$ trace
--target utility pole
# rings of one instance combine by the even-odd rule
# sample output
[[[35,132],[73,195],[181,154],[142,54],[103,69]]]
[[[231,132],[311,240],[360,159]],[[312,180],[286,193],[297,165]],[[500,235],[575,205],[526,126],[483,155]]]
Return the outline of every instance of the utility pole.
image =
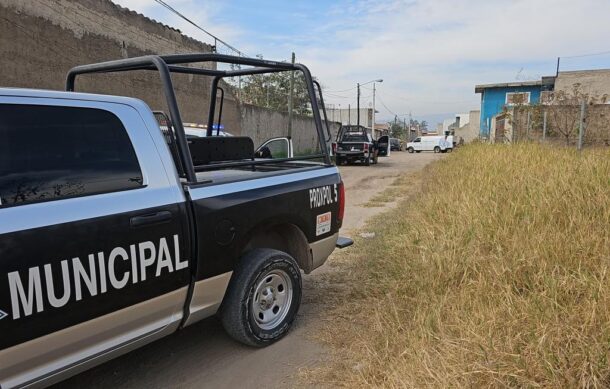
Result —
[[[360,126],[360,83],[358,83],[357,86],[357,126]]]
[[[241,103],[241,93],[242,87],[241,74],[238,78],[238,87],[237,96]],[[241,70],[241,65],[238,65],[238,69]],[[241,52],[240,53],[239,51],[238,56],[241,57]]]
[[[339,114],[340,118],[339,118],[340,120],[338,121],[342,124],[343,124],[342,119],[342,113],[341,104],[338,104]]]
[[[351,104],[348,104],[348,125],[351,125]]]
[[[371,133],[372,137],[375,137],[375,90],[376,92],[375,86],[375,82],[373,82],[373,105],[372,118],[372,122],[371,126],[372,130]]]
[[[291,71],[290,80],[290,86],[288,105],[288,112],[289,116],[288,121],[288,128],[287,133],[288,131],[288,137],[292,137],[292,127],[293,105],[294,82],[294,71],[295,70]],[[292,54],[291,61],[294,66],[295,63],[295,54],[293,51]]]

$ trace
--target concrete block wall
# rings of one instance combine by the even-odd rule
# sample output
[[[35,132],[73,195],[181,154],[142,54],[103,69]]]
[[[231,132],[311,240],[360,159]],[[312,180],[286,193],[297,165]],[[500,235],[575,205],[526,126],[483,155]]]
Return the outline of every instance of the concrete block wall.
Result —
[[[108,0],[0,0],[0,87],[16,87],[64,90],[66,71],[77,65],[152,54],[212,52],[211,46],[186,36],[179,31],[115,4]],[[76,91],[130,96],[142,99],[153,109],[168,112],[157,72],[140,71],[121,74],[99,75],[87,75],[77,78]],[[222,121],[227,131],[237,135],[253,135],[256,144],[273,137],[286,135],[288,119],[287,114],[248,105],[241,105],[226,86]],[[207,77],[179,74],[173,74],[172,78],[183,122],[207,123],[211,79]],[[293,134],[296,150],[315,147],[315,126],[311,117],[294,117]],[[215,69],[215,62],[205,65]]]
[[[151,54],[166,54],[190,52],[211,52],[211,46],[187,37],[176,30],[121,7],[107,0],[0,0],[0,86],[63,90],[67,71],[77,65]],[[139,73],[84,76],[77,79],[77,90],[98,93],[126,95],[143,99],[154,109],[167,110],[160,86],[157,73],[143,71]],[[175,75],[173,78],[184,121],[198,121],[207,116],[207,104],[209,100],[209,80],[187,75]],[[223,114],[228,121],[232,116],[238,116],[229,108]],[[211,62],[208,67],[216,67]]]
[[[610,69],[602,69],[598,70],[578,71],[563,71],[559,73],[555,81],[555,91],[563,91],[567,93],[571,93],[575,85],[579,83],[579,88],[581,92],[587,94],[592,97],[596,97],[601,98],[605,95],[610,98]]]
[[[284,136],[288,135],[288,116],[287,114],[256,106],[244,104],[241,108],[242,120],[242,134],[249,136],[253,139],[256,148],[265,141],[273,137]],[[304,152],[315,152],[319,147],[318,138],[314,121],[311,117],[303,116],[293,116],[292,137],[295,153]],[[339,122],[329,122],[332,135],[334,140],[340,126]]]

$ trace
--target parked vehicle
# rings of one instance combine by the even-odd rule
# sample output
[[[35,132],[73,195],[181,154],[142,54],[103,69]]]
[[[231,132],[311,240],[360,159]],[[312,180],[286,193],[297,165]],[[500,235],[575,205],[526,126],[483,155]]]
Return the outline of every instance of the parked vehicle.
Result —
[[[346,163],[351,163],[358,161],[368,165],[377,163],[381,151],[387,152],[385,149],[381,150],[377,141],[373,140],[371,135],[366,128],[362,126],[344,125],[339,130],[336,143],[333,143],[332,148],[335,155],[337,166]]]
[[[390,140],[389,136],[385,135],[384,136],[380,136],[377,141],[378,153],[379,156],[389,156],[390,154]]]
[[[344,187],[337,168],[331,162],[311,74],[304,65],[214,54],[188,54],[132,58],[76,67],[68,73],[66,92],[0,88],[0,287],[0,387],[47,386],[217,313],[227,333],[239,342],[256,347],[269,345],[286,335],[296,317],[302,297],[301,271],[308,273],[322,265],[335,248],[350,245],[352,240],[339,237],[345,202]],[[308,88],[320,153],[295,157],[256,157],[251,137],[213,135],[218,85],[223,78],[265,72],[301,71]],[[143,101],[127,97],[74,93],[76,78],[91,73],[136,71],[159,71],[169,113],[153,113]],[[187,136],[170,77],[170,72],[213,77],[206,137]],[[209,62],[240,64],[241,69],[227,71],[183,65]]]
[[[424,151],[432,151],[436,153],[451,151],[453,147],[452,139],[446,139],[450,137],[440,136],[424,136],[418,137],[412,142],[408,142],[406,146],[409,153],[419,152]]]
[[[391,151],[402,151],[402,145],[400,139],[396,138],[390,138]]]

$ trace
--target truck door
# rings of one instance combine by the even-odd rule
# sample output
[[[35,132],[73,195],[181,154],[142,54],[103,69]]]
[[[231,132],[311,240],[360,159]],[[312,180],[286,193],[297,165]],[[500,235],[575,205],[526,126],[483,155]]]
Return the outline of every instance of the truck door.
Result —
[[[263,158],[272,158],[276,159],[281,158],[292,158],[293,154],[292,139],[288,137],[277,137],[266,140],[256,151],[256,155]]]
[[[172,185],[144,121],[135,109],[124,104],[47,99],[0,97],[0,254],[0,334],[11,334],[0,338],[0,385],[11,387],[37,377],[53,374],[66,366],[83,366],[107,352],[122,349],[133,340],[154,338],[178,326],[186,296],[189,276],[184,204],[179,201],[176,182]]]
[[[423,150],[422,145],[422,140],[420,136],[413,141],[414,145],[415,152],[416,151],[421,151]]]
[[[389,156],[390,154],[390,145],[389,136],[385,135],[378,138],[378,142],[379,154],[381,156]]]

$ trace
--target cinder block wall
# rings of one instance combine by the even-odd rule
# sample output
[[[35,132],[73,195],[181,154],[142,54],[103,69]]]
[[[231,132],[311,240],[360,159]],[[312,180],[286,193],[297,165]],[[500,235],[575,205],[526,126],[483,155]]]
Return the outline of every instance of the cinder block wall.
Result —
[[[265,108],[247,104],[241,106],[242,121],[242,131],[253,139],[256,148],[265,141],[271,138],[281,136],[287,136],[288,132],[288,115]],[[293,116],[292,134],[293,145],[296,153],[312,152],[315,153],[319,146],[315,123],[311,117],[303,116]],[[332,136],[332,141],[334,141],[341,123],[334,122],[330,122],[329,125]]]
[[[108,0],[0,0],[0,87],[19,87],[64,90],[66,73],[72,66],[150,54],[161,54],[211,52],[211,46],[186,36],[179,31],[115,4]],[[122,74],[102,75],[87,75],[77,78],[76,91],[132,96],[144,100],[153,109],[168,112],[157,73],[141,71]],[[287,135],[287,114],[247,105],[240,105],[226,87],[226,94],[222,122],[229,133],[253,136],[256,145],[268,138]],[[176,94],[184,122],[207,123],[211,79],[207,77],[173,74],[173,80]],[[298,116],[293,122],[295,147],[302,150],[309,146],[315,147],[315,129],[312,118]],[[215,68],[217,64],[211,63],[209,67]]]
[[[70,68],[77,65],[150,54],[166,54],[196,52],[211,52],[211,46],[188,37],[176,30],[121,7],[107,0],[0,0],[0,86],[37,88],[61,90],[65,88],[65,75]],[[76,87],[77,91],[124,95],[141,98],[153,108],[167,111],[164,97],[161,92],[160,83],[157,73],[141,71],[137,73],[110,75],[91,75],[78,78]],[[208,78],[174,74],[173,79],[184,122],[206,122],[210,90]],[[235,128],[239,128],[239,112],[234,104],[225,104],[222,120]],[[209,63],[208,67],[215,68],[215,63]]]
[[[555,82],[555,91],[563,91],[567,93],[571,93],[576,85],[579,85],[580,92],[587,94],[592,97],[596,97],[600,98],[605,95],[610,97],[610,69],[602,69],[598,70],[578,71],[567,71],[559,72]]]

